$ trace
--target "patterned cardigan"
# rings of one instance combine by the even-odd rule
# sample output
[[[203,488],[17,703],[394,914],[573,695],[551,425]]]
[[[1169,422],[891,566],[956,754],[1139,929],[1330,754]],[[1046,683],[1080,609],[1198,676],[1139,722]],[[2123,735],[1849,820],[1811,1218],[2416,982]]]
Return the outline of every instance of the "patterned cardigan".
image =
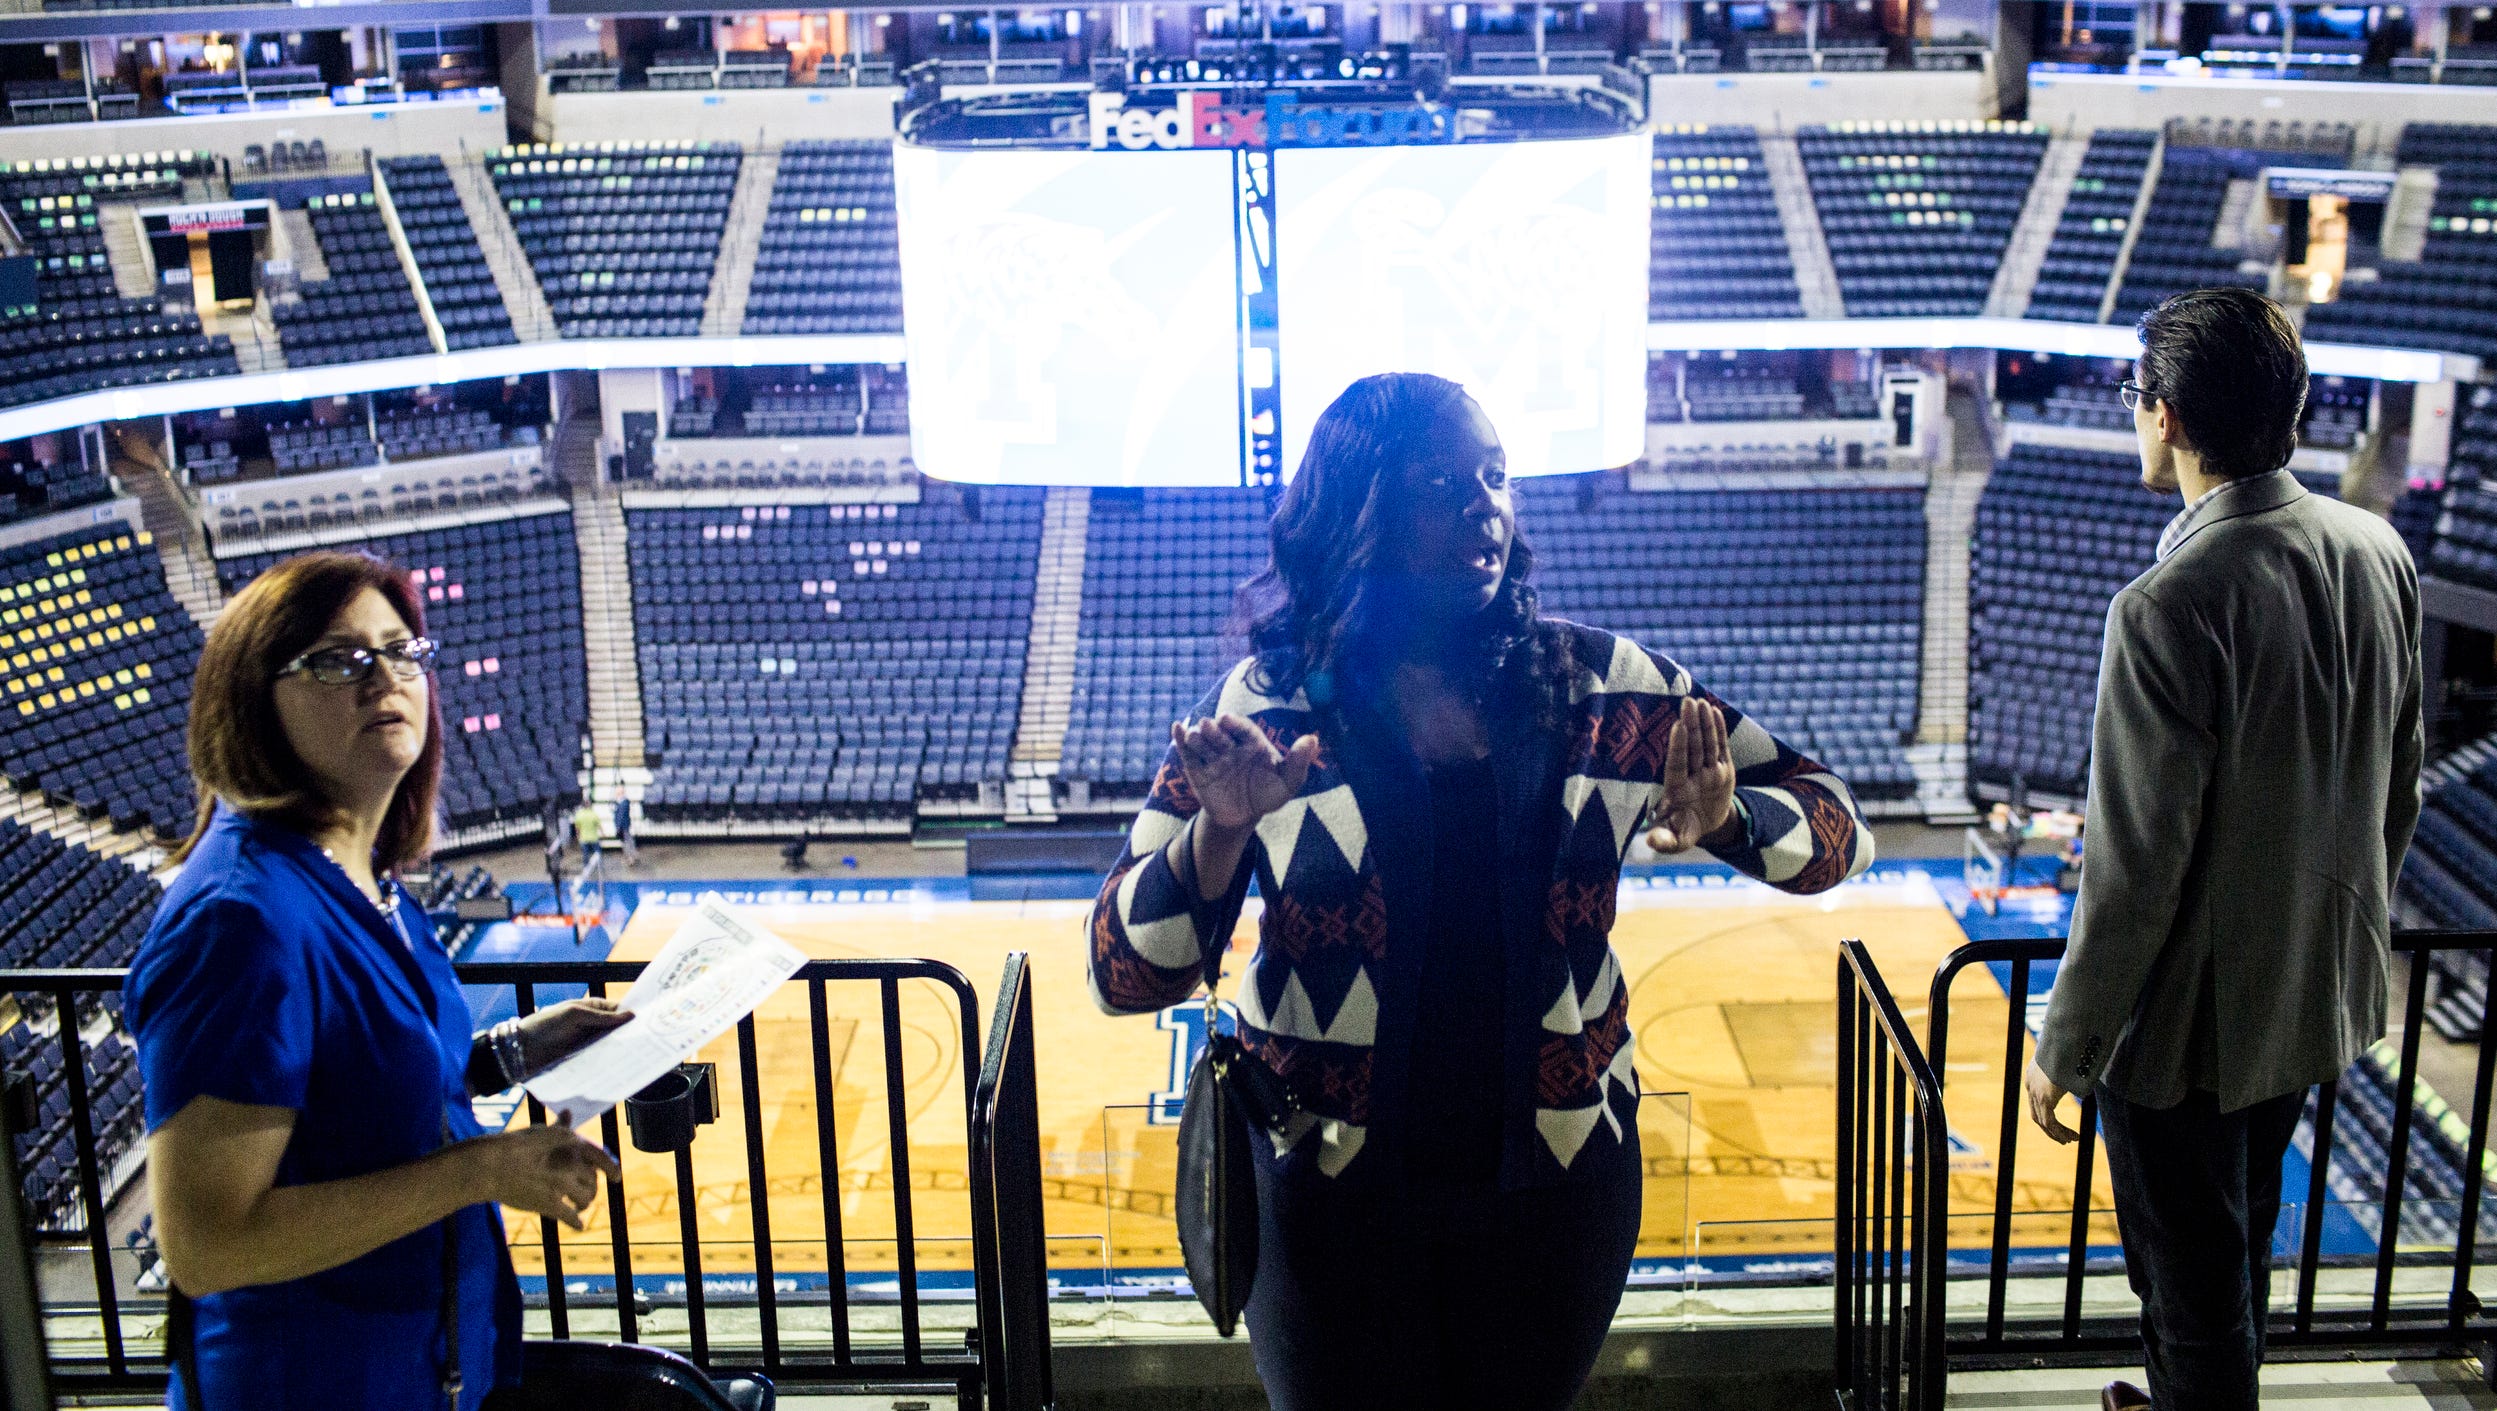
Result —
[[[1264,903],[1258,948],[1238,982],[1237,1010],[1245,1046],[1293,1083],[1306,1109],[1274,1143],[1286,1178],[1393,1168],[1378,1152],[1395,1147],[1427,930],[1431,871],[1428,778],[1392,731],[1347,722],[1321,738],[1320,753],[1298,795],[1261,821],[1231,888],[1215,900],[1200,898],[1191,839],[1199,806],[1174,752],[1168,754],[1089,918],[1088,976],[1095,999],[1109,1013],[1146,1013],[1184,1002],[1199,986],[1207,950],[1228,943],[1253,874]],[[1496,716],[1492,723],[1505,983],[1504,1056],[1502,1188],[1572,1183],[1635,1150],[1636,1079],[1623,973],[1609,943],[1620,869],[1632,835],[1659,797],[1667,737],[1684,698],[1714,699],[1669,659],[1597,629],[1553,620],[1572,640],[1576,673],[1563,733]],[[1738,870],[1790,893],[1818,893],[1860,872],[1873,860],[1873,839],[1840,779],[1723,703],[1748,841],[1720,858]],[[1244,660],[1197,706],[1196,716],[1233,712],[1261,726],[1279,749],[1320,726],[1303,692],[1285,701],[1253,690]]]

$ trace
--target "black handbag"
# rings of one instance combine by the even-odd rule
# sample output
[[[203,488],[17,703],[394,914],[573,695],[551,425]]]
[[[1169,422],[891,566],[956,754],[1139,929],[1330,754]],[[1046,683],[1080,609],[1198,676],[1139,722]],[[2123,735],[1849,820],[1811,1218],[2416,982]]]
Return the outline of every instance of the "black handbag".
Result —
[[[1259,1221],[1251,1143],[1266,1133],[1281,1133],[1300,1106],[1287,1081],[1246,1050],[1235,1035],[1220,1031],[1215,990],[1220,978],[1218,953],[1208,959],[1205,995],[1206,1046],[1191,1074],[1178,1136],[1177,1224],[1184,1265],[1194,1292],[1222,1337],[1231,1337],[1250,1294],[1258,1263]]]

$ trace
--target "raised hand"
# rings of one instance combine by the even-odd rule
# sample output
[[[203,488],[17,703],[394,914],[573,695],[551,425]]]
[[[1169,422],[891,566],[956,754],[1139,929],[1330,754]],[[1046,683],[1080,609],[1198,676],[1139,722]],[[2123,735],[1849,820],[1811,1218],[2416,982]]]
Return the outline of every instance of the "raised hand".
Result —
[[[1659,853],[1677,853],[1690,849],[1725,826],[1732,812],[1735,780],[1724,714],[1713,703],[1695,696],[1683,699],[1670,731],[1667,745],[1662,793],[1652,811],[1653,825],[1648,834],[1649,846]]]
[[[1313,734],[1300,735],[1288,752],[1278,750],[1262,729],[1237,714],[1224,714],[1216,718],[1173,723],[1170,735],[1205,820],[1219,829],[1245,830],[1297,794],[1318,754],[1318,738]]]

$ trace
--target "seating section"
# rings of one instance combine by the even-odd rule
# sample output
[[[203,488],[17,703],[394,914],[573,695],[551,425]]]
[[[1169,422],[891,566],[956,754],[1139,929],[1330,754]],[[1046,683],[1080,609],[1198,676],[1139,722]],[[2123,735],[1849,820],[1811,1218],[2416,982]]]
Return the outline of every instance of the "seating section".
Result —
[[[1840,774],[1865,799],[1912,797],[1916,780],[1903,752],[1916,727],[1926,533],[1922,491],[1909,488],[1628,492],[1614,475],[1538,477],[1517,482],[1521,530],[1540,556],[1535,579],[1546,611],[1631,637],[1672,657],[1715,693]]]
[[[2103,128],[2091,135],[2024,315],[2029,318],[2088,323],[2096,322],[2158,138],[2154,130]]]
[[[536,427],[521,428],[518,433],[510,432],[488,411],[481,408],[443,407],[429,410],[408,409],[382,414],[376,422],[382,452],[391,461],[406,461],[444,455],[465,454],[499,449],[516,441],[525,444],[537,441]]]
[[[218,544],[356,525],[374,525],[411,516],[512,504],[530,496],[555,494],[558,487],[549,461],[541,456],[534,463],[479,470],[472,466],[435,467],[423,460],[393,465],[373,481],[319,491],[277,481],[267,482],[258,500],[220,504],[206,526]]]
[[[2463,385],[2457,389],[2457,421],[2449,452],[2449,478],[2455,481],[2497,482],[2497,381]]]
[[[1804,311],[1766,163],[1756,133],[1746,125],[1676,125],[1654,137],[1650,318],[1654,320],[1801,317]]]
[[[1806,414],[1805,399],[1794,376],[1738,361],[1686,360],[1683,378],[1683,397],[1689,422],[1745,422],[1801,419]]]
[[[1225,641],[1224,628],[1235,588],[1264,567],[1270,554],[1266,492],[1257,489],[1149,490],[1127,494],[1094,491],[1088,531],[1074,689],[1060,767],[1061,778],[1089,782],[1096,799],[1141,797],[1165,756],[1170,722],[1184,717],[1237,658],[1237,643]]]
[[[2266,276],[2241,272],[2242,250],[2214,248],[2213,240],[2231,180],[2254,177],[2267,159],[2261,154],[2241,149],[2181,146],[2170,143],[2163,156],[2161,168],[2113,310],[2113,322],[2128,325],[2168,296],[2193,288],[2227,286],[2263,289]]]
[[[113,492],[111,481],[104,474],[72,462],[49,464],[11,460],[0,464],[0,524],[61,510],[109,497]]]
[[[2436,525],[2436,536],[2426,561],[2420,566],[2422,574],[2497,592],[2497,482],[2452,483],[2446,491],[2443,512]]]
[[[277,303],[271,311],[290,367],[429,355],[435,351],[388,227],[371,191],[314,197],[305,208],[330,277],[300,283],[298,301]]]
[[[2007,786],[2017,773],[2031,788],[2078,797],[2084,790],[2105,614],[2116,592],[2152,562],[2158,537],[2175,507],[2140,490],[2138,461],[2128,453],[2021,445],[1996,467],[1979,502],[1970,582],[1969,776],[1973,784]]]
[[[758,250],[743,330],[747,334],[842,333],[899,333],[902,329],[897,225],[890,145],[880,141],[796,141],[785,145]]]
[[[2497,739],[2481,739],[2426,770],[2421,815],[2397,884],[2395,924],[2460,929],[2497,929]],[[2486,1021],[2488,973],[2485,955],[2448,952],[2435,956],[2429,1019],[2450,1041],[2476,1042]]]
[[[971,800],[985,783],[1003,783],[1016,722],[1030,622],[1043,496],[1021,489],[962,491],[930,482],[922,502],[630,511],[628,525],[646,743],[656,774],[643,803],[651,819],[792,823],[823,817],[907,820],[919,799]]]
[[[354,545],[421,576],[428,634],[442,644],[434,675],[446,746],[441,792],[443,810],[453,831],[540,817],[549,803],[576,801],[587,718],[587,680],[577,553],[570,510],[562,510],[452,527],[379,535]],[[217,568],[228,593],[236,591],[285,555],[265,552],[222,560]]]
[[[35,1128],[17,1136],[17,1186],[38,1232],[73,1235],[88,1228],[77,1179],[77,1137],[70,1121],[70,1085],[62,1077],[60,1026],[22,1019],[0,1030],[0,1068],[21,1071],[35,1086]],[[125,1158],[145,1135],[145,1114],[140,1103],[140,1066],[129,1036],[116,1024],[100,1039],[90,1039],[84,1047],[88,1129],[95,1135],[95,1164],[107,1205],[121,1187],[111,1181],[118,1168],[124,1182],[138,1172],[124,1170]],[[145,913],[155,912],[156,885],[120,864],[98,860],[96,864],[146,884]],[[12,862],[33,850],[17,846],[9,851]],[[111,1009],[120,1009],[120,996],[114,995]],[[132,952],[137,948],[137,934],[131,934]]]
[[[2349,280],[2336,301],[2310,309],[2304,327],[2313,339],[2454,351],[2497,360],[2497,219],[2497,126],[2411,124],[2405,128],[2396,151],[2400,164],[2436,166],[2438,182],[2421,257],[2415,261],[2380,261],[2373,281]]]
[[[380,460],[380,452],[362,421],[329,423],[307,421],[272,425],[268,429],[269,448],[278,474],[284,475],[368,465]]]
[[[0,707],[0,768],[11,782],[122,829],[148,829],[168,838],[186,832],[193,817],[193,796],[184,742],[190,686],[202,640],[201,632],[171,595],[149,535],[115,522],[0,551],[0,626],[0,654],[6,705]]]
[[[449,350],[506,344],[518,341],[507,308],[452,180],[440,157],[429,155],[381,159],[378,166]]]
[[[663,337],[696,335],[733,197],[742,152],[735,144],[679,142],[534,145],[496,149],[488,168],[563,337]]]
[[[2005,406],[2006,420],[2055,426],[2129,432],[2133,425],[2132,414],[2124,408],[2115,386],[2101,383],[2076,383],[2057,387],[2041,402],[2008,402]]]
[[[855,435],[859,431],[862,409],[859,384],[843,377],[823,383],[766,387],[754,390],[742,420],[746,435],[758,437]]]
[[[160,154],[154,163],[107,158],[19,161],[0,169],[0,200],[37,265],[37,304],[33,311],[0,316],[0,405],[17,405],[91,391],[238,372],[231,341],[225,335],[204,336],[195,312],[165,313],[154,300],[121,298],[117,289],[98,216],[97,202],[180,196],[184,176],[206,170],[204,156],[185,152]]]
[[[2049,140],[2046,128],[2023,123],[1883,121],[1801,126],[1796,138],[1849,316],[1967,316],[1980,315]]]

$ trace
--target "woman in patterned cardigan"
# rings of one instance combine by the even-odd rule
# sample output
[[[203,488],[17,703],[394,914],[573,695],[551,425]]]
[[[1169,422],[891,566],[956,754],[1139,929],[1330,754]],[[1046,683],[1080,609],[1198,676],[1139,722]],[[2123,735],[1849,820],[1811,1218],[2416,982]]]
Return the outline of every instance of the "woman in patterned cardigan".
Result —
[[[1241,592],[1252,650],[1172,732],[1172,747],[1089,920],[1089,976],[1096,999],[1110,1013],[1149,1013],[1187,1000],[1211,951],[1228,943],[1252,876],[1264,901],[1257,952],[1239,976],[1236,1012],[1247,1049],[1294,1085],[1305,1110],[1257,1151],[1261,1262],[1246,1313],[1261,1379],[1280,1411],[1339,1406],[1566,1408],[1588,1375],[1624,1286],[1638,1225],[1641,1186],[1627,989],[1609,941],[1620,864],[1640,823],[1661,852],[1700,847],[1746,874],[1793,893],[1824,891],[1870,864],[1874,844],[1844,783],[1699,687],[1671,660],[1599,630],[1539,615],[1498,438],[1482,411],[1454,382],[1396,373],[1357,381],[1321,417],[1272,522],[1273,563]]]

